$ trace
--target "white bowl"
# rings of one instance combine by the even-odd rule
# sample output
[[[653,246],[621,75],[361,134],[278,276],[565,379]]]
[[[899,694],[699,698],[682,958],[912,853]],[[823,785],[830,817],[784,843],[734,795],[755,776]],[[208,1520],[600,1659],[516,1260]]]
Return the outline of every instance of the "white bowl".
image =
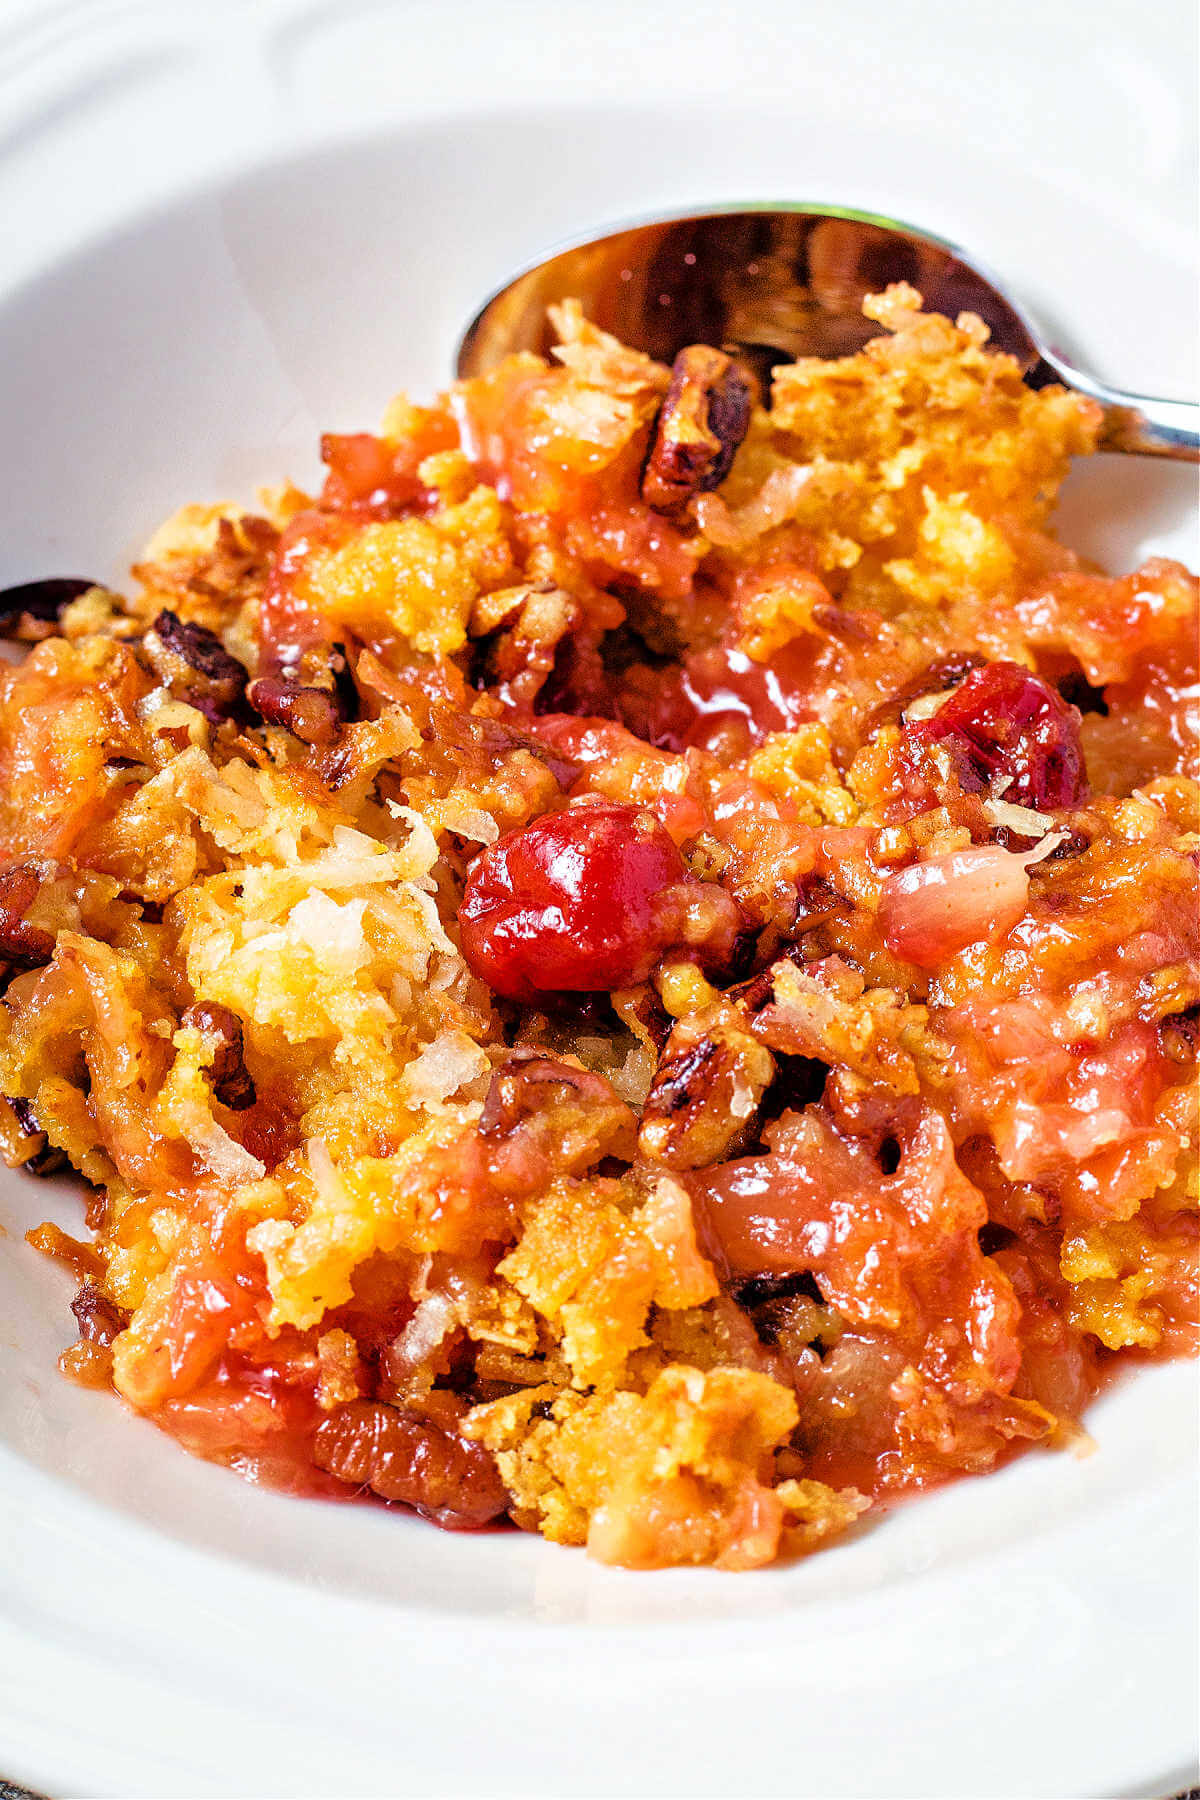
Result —
[[[69,1280],[23,1245],[23,1230],[48,1215],[79,1229],[75,1190],[0,1172],[0,1657],[0,1773],[75,1794],[554,1792],[1098,1795],[1186,1777],[1194,1741],[1196,1412],[1194,1371],[1182,1365],[1137,1373],[1095,1407],[1093,1456],[1041,1455],[907,1506],[825,1556],[748,1577],[682,1571],[634,1577],[521,1535],[448,1536],[402,1515],[279,1498],[193,1460],[111,1400],[60,1381],[54,1359],[69,1338]],[[1190,274],[1140,214],[1114,218],[1023,169],[884,120],[840,135],[811,109],[766,115],[727,101],[700,109],[653,102],[431,120],[298,152],[179,195],[99,238],[55,259],[0,300],[0,406],[9,452],[0,489],[0,582],[64,573],[116,580],[157,521],[182,501],[252,495],[257,482],[314,476],[318,432],[371,427],[396,386],[423,393],[448,378],[457,332],[498,278],[562,238],[630,216],[721,199],[784,196],[883,206],[967,243],[1004,270],[1099,373],[1186,392]],[[1145,551],[1184,548],[1194,488],[1188,470],[1108,458],[1073,475],[1064,511],[1067,537],[1124,569]],[[1147,287],[1154,292],[1154,332],[1141,331]]]

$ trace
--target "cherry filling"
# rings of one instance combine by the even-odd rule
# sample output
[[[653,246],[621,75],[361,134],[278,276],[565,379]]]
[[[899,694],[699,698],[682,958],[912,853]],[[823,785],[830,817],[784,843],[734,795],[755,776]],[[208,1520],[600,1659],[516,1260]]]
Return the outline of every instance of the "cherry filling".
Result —
[[[626,682],[618,697],[617,711],[628,727],[654,745],[678,753],[693,745],[713,749],[733,733],[744,751],[760,743],[772,732],[791,730],[815,716],[813,652],[806,642],[787,644],[766,662],[755,661],[733,645],[722,644],[688,655],[676,670],[643,671],[643,679]]]
[[[644,981],[667,947],[687,944],[710,960],[723,960],[731,951],[742,921],[738,907],[721,889],[692,878],[665,827],[644,810],[626,804],[584,802],[539,819],[499,840],[478,857],[469,874],[459,915],[463,954],[474,971],[498,993],[525,1003],[549,992],[612,991]]]
[[[424,511],[436,498],[416,474],[419,463],[425,456],[454,447],[458,437],[452,422],[427,415],[419,424],[414,438],[400,446],[368,433],[323,435],[320,453],[329,470],[320,503],[323,509],[365,518],[391,518],[412,510]]]
[[[969,792],[994,787],[1007,802],[1036,809],[1078,806],[1089,790],[1079,730],[1080,716],[1076,708],[1064,702],[1051,686],[1016,663],[998,660],[970,673],[931,717],[905,727],[910,743],[922,745],[942,744],[949,750],[959,781]]]

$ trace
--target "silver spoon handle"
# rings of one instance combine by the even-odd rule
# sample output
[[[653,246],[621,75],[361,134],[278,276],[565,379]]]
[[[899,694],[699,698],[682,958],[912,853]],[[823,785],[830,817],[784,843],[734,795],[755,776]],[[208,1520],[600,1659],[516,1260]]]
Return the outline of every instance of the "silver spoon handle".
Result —
[[[1200,462],[1200,404],[1128,394],[1112,388],[1079,371],[1054,352],[1042,348],[1042,360],[1063,384],[1098,401],[1104,408],[1104,418],[1097,446],[1099,450],[1159,456],[1192,463]]]

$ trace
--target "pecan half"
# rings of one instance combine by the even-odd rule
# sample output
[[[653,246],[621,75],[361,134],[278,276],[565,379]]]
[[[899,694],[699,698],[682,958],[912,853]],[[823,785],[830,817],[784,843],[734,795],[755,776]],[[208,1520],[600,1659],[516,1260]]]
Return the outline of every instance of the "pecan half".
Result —
[[[187,1009],[181,1020],[182,1026],[200,1031],[216,1047],[209,1073],[214,1097],[230,1110],[241,1111],[253,1105],[256,1099],[255,1085],[245,1064],[242,1024],[229,1008],[215,1003],[198,1003]]]
[[[773,1056],[742,1024],[735,1010],[720,1003],[677,1022],[669,1035],[643,1110],[638,1149],[646,1156],[675,1169],[702,1168],[724,1158],[747,1142],[776,1069]]]
[[[286,728],[303,744],[326,749],[336,742],[344,722],[344,716],[336,694],[324,688],[303,686],[285,677],[265,676],[252,682],[246,692],[249,703],[265,722]]]
[[[18,864],[0,873],[0,959],[23,970],[40,967],[49,962],[54,952],[55,940],[49,932],[25,922],[24,916],[36,898],[40,884],[36,870],[27,864]]]
[[[753,379],[724,352],[700,344],[682,349],[674,360],[670,385],[657,420],[641,486],[642,497],[655,511],[676,511],[694,495],[715,489],[725,478],[748,429],[754,401]]]
[[[445,1529],[477,1529],[504,1513],[509,1501],[493,1457],[486,1448],[413,1413],[379,1402],[358,1400],[339,1407],[317,1430],[314,1455],[317,1465],[345,1483],[368,1487],[386,1501],[407,1504]]]
[[[216,633],[196,623],[184,622],[172,609],[162,609],[142,641],[143,652],[162,681],[180,699],[195,707],[213,724],[219,724],[239,713],[249,675],[243,664],[226,651]]]

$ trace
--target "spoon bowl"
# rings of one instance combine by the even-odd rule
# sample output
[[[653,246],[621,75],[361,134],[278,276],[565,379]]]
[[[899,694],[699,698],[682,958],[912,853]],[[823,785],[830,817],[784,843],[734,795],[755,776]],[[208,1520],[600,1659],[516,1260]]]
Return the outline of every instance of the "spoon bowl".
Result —
[[[1029,386],[1060,382],[1099,401],[1105,410],[1099,448],[1200,461],[1200,406],[1118,392],[1074,368],[1045,342],[983,264],[930,233],[883,215],[835,207],[767,204],[709,211],[632,225],[568,248],[518,275],[489,299],[464,333],[456,360],[459,377],[479,375],[516,350],[548,355],[555,340],[546,307],[573,296],[594,324],[668,364],[685,345],[705,342],[737,353],[764,377],[774,365],[804,356],[832,358],[856,351],[879,331],[860,311],[864,296],[902,280],[920,290],[927,308],[953,317],[966,310],[984,319],[996,347],[1015,356]]]

